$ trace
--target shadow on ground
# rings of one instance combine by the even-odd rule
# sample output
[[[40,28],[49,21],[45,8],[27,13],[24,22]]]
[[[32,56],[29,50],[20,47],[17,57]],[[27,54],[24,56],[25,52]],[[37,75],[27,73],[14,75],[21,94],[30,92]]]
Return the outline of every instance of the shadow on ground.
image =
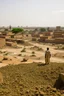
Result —
[[[44,63],[40,63],[40,64],[37,65],[39,66],[44,66],[48,65]]]
[[[64,90],[64,84],[62,80],[61,81],[60,76],[56,81],[54,85],[55,88],[62,90]]]

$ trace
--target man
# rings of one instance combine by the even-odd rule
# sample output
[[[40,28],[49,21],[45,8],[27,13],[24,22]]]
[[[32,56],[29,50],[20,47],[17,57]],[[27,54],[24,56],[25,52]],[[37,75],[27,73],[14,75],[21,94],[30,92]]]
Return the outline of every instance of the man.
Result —
[[[48,47],[45,53],[45,64],[50,64],[51,53],[50,52]]]

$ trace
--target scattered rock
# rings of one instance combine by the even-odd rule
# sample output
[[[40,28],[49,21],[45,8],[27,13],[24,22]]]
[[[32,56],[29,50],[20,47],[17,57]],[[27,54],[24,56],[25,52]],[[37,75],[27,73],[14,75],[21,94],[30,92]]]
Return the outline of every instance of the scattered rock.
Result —
[[[26,90],[27,95],[30,91],[31,90]]]
[[[26,48],[23,48],[21,52],[26,52]]]
[[[1,61],[0,61],[1,64],[3,62]]]
[[[6,57],[4,57],[3,60],[8,60],[8,58]]]
[[[23,92],[20,92],[21,96],[24,95]]]
[[[35,94],[35,96],[38,96],[39,94],[38,90]]]
[[[2,62],[2,61],[4,57],[5,56],[0,56],[0,62]]]
[[[60,90],[61,94],[64,94],[64,88],[62,90],[61,88],[61,92]]]
[[[45,96],[45,93],[42,91],[39,92],[40,96]]]
[[[4,52],[0,51],[0,54]]]
[[[20,62],[24,62],[28,61],[28,58],[24,57],[22,61]]]
[[[37,56],[32,54],[30,57],[35,57]]]
[[[48,84],[47,89],[51,88],[50,84],[49,86]]]
[[[52,91],[55,92],[57,91],[56,88],[51,88]]]
[[[38,90],[40,89],[36,86],[35,89]]]
[[[61,96],[61,93],[59,92],[56,93],[58,94],[56,95]]]
[[[0,73],[0,84],[4,83],[3,82],[3,76],[1,72]]]
[[[18,56],[22,56],[22,54],[18,54]]]

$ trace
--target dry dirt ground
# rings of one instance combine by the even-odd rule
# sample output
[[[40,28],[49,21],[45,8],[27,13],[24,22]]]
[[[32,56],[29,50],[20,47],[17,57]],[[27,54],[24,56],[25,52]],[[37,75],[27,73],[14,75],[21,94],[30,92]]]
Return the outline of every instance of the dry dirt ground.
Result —
[[[54,49],[57,47],[53,46],[49,45],[50,44],[44,44],[40,43],[28,42],[32,45],[24,46],[26,45],[18,45],[18,48],[12,48],[8,47],[1,49],[0,50],[0,67],[5,66],[9,64],[20,64],[24,62],[22,62],[23,58],[27,58],[27,61],[23,63],[27,63],[40,62],[45,63],[45,58],[44,57],[46,48],[49,47],[50,49],[51,55],[52,53],[51,62],[64,63],[64,50],[58,50]],[[3,56],[7,58],[7,60],[4,59],[3,61]]]
[[[45,44],[32,42],[28,42],[31,44],[27,46],[23,45],[18,45],[17,44],[18,48],[12,48],[8,47],[1,49],[0,50],[0,68],[1,66],[0,70],[1,74],[0,79],[0,96],[64,96],[64,87],[63,82],[59,81],[58,78],[60,73],[64,73],[64,51],[62,50],[56,50],[56,46],[52,46],[49,44]],[[43,64],[45,63],[44,57],[45,53],[45,51],[48,46],[50,49],[50,51],[52,55],[51,59],[51,63],[48,65]],[[25,59],[27,61],[22,61]]]
[[[5,67],[0,68],[0,71],[3,77],[3,82],[4,83],[0,84],[0,96],[64,96],[64,86],[61,86],[64,84],[60,84],[60,80],[59,82],[58,79],[60,73],[64,73],[64,63],[52,63],[48,65],[44,65],[43,63],[30,63],[32,64],[27,64],[13,65],[9,65]]]

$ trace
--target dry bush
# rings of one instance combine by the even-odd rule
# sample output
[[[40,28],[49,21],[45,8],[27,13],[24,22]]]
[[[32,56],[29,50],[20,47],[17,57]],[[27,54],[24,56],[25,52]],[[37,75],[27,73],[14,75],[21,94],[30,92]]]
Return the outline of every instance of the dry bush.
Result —
[[[33,50],[31,56],[36,56],[34,51]]]

